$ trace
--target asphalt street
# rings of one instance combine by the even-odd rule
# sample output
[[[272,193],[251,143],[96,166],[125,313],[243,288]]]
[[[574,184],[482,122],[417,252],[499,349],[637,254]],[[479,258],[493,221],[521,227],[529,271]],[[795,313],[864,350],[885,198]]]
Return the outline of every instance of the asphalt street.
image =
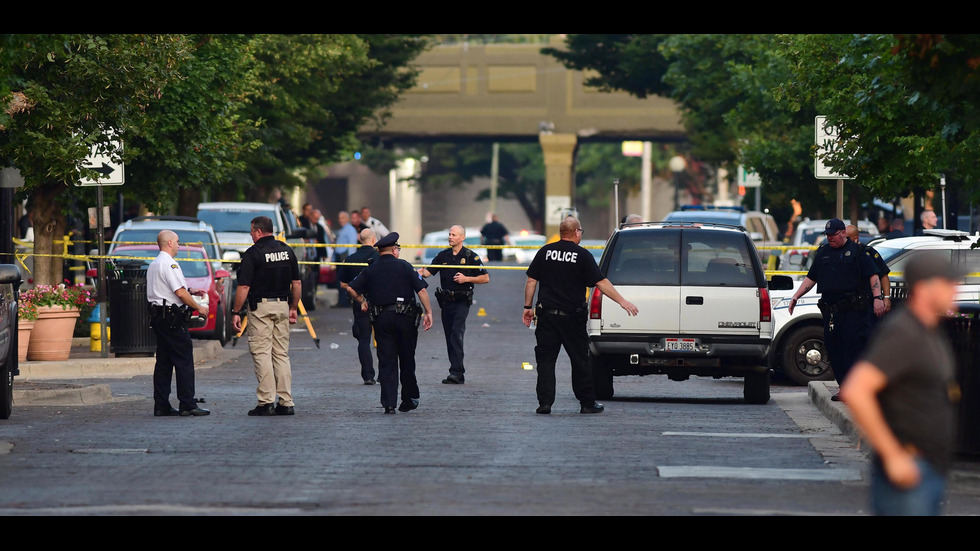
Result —
[[[636,516],[640,515],[783,516],[866,515],[867,450],[852,432],[826,384],[800,388],[774,382],[769,405],[744,404],[741,379],[670,381],[663,377],[617,377],[616,398],[606,401],[605,413],[583,416],[571,391],[569,367],[564,353],[558,361],[558,397],[551,415],[535,415],[534,333],[522,325],[523,270],[492,270],[490,284],[480,287],[466,327],[466,385],[441,385],[449,367],[437,307],[433,329],[420,335],[417,359],[422,402],[416,411],[384,416],[379,400],[380,388],[361,383],[348,308],[329,308],[333,293],[321,289],[317,308],[309,313],[320,347],[302,322],[292,328],[290,346],[296,416],[252,418],[245,413],[255,405],[255,379],[246,339],[218,349],[198,342],[197,395],[212,415],[198,418],[153,418],[148,362],[130,361],[131,373],[94,371],[61,379],[48,375],[14,380],[19,399],[11,418],[0,423],[0,515],[142,515],[531,516]],[[946,515],[980,514],[980,469],[966,461],[952,475]],[[71,397],[45,404],[27,402],[27,392],[99,388],[86,406]],[[94,354],[79,353],[75,367]]]

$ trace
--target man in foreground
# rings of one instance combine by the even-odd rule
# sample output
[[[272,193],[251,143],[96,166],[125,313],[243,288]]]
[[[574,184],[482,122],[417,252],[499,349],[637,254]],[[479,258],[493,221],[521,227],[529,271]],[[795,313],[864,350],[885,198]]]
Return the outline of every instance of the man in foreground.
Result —
[[[841,388],[841,395],[857,425],[872,447],[871,504],[876,515],[939,515],[945,491],[945,476],[950,466],[956,419],[954,404],[959,399],[954,356],[941,323],[946,313],[955,307],[956,286],[960,276],[941,255],[929,252],[914,256],[907,264],[905,274],[909,295],[907,300],[882,320],[864,355],[855,365]]]

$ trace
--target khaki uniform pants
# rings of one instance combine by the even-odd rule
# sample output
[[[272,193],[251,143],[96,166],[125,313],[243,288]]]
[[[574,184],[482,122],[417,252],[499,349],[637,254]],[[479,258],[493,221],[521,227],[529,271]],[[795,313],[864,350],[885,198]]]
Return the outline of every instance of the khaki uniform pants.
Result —
[[[249,349],[253,359],[255,372],[258,383],[256,394],[259,406],[274,403],[277,395],[281,406],[294,406],[291,394],[291,367],[288,354],[289,342],[289,310],[287,301],[269,302],[258,301],[256,309],[251,311],[247,331]]]

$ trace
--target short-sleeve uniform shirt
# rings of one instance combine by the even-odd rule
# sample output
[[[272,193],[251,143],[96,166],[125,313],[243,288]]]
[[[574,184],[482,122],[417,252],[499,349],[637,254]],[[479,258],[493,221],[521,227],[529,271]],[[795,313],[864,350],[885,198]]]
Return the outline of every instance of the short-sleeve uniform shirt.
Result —
[[[179,263],[166,252],[160,251],[156,258],[151,262],[147,269],[147,301],[160,306],[183,303],[175,294],[176,290],[187,287],[186,281]]]
[[[567,312],[573,312],[584,305],[586,288],[591,287],[605,278],[591,253],[579,245],[567,240],[560,240],[554,243],[547,244],[538,251],[526,271],[527,276],[538,281],[538,301],[545,309],[555,309]]]
[[[480,257],[471,250],[465,247],[461,247],[459,254],[453,254],[451,247],[439,252],[432,262],[433,266],[426,268],[433,275],[440,273],[440,281],[442,289],[450,291],[463,291],[474,289],[474,283],[456,283],[453,279],[456,273],[460,272],[466,277],[475,277],[487,273],[483,267]]]
[[[292,281],[300,279],[297,256],[289,244],[276,240],[272,235],[259,238],[242,256],[237,276],[239,284],[249,286],[249,296],[256,299],[267,298],[289,298]]]
[[[863,253],[857,243],[847,239],[842,247],[835,249],[829,245],[823,245],[815,252],[813,262],[807,274],[807,278],[817,283],[817,290],[827,302],[832,303],[842,299],[846,293],[867,290],[869,278],[877,272],[877,268],[869,255]]]
[[[427,288],[428,284],[409,262],[385,253],[364,269],[348,284],[359,294],[369,296],[373,306],[388,306],[401,302],[410,303],[415,301],[414,295],[419,291]]]

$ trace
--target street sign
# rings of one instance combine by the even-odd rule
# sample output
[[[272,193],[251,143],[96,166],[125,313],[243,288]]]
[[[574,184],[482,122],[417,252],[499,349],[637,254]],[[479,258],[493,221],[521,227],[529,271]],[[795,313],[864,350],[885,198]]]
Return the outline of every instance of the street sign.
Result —
[[[125,180],[124,171],[124,162],[112,160],[110,153],[120,155],[123,148],[122,141],[115,137],[113,132],[107,133],[112,140],[108,152],[99,152],[97,147],[93,146],[89,155],[83,163],[83,167],[94,170],[101,175],[95,179],[83,177],[78,185],[82,187],[90,186],[123,185]]]
[[[826,125],[826,116],[815,116],[815,145],[816,145],[814,174],[816,179],[853,179],[849,176],[835,173],[832,169],[825,165],[822,159],[823,155],[831,151],[837,147],[838,131],[836,127]]]
[[[758,174],[747,170],[741,165],[739,165],[737,175],[738,180],[737,185],[744,187],[760,187],[762,183],[761,178]]]

